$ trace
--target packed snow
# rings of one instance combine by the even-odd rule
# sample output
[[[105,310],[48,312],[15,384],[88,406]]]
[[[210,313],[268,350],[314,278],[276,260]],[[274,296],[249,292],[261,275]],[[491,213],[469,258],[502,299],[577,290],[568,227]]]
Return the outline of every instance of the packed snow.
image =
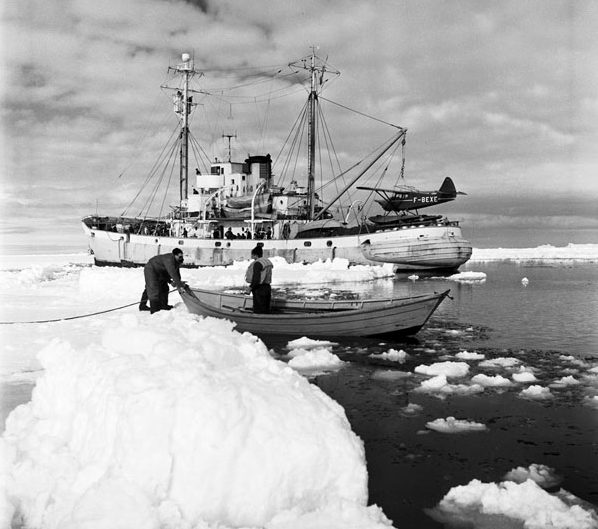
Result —
[[[285,364],[272,358],[263,343],[251,334],[234,332],[229,321],[210,319],[200,321],[182,308],[149,316],[145,314],[127,314],[111,321],[87,347],[77,346],[66,337],[53,339],[39,354],[44,374],[38,379],[31,403],[20,406],[9,416],[1,446],[7,467],[2,480],[9,492],[3,527],[10,525],[11,507],[17,507],[28,527],[195,527],[205,523],[228,527],[251,526],[280,527],[308,527],[310,520],[334,519],[340,511],[354,512],[368,528],[388,525],[381,510],[367,506],[367,473],[362,442],[352,431],[341,407]],[[329,527],[346,527],[342,519]]]

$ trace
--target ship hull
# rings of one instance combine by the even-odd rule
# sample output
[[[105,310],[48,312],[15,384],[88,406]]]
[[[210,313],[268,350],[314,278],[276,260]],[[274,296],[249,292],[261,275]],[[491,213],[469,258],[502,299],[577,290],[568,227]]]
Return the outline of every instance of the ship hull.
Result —
[[[91,228],[83,222],[83,228],[88,237],[90,251],[94,256],[95,264],[101,266],[142,266],[153,256],[169,252],[176,247],[183,249],[185,257],[185,265],[189,267],[216,266],[229,265],[236,261],[249,259],[251,250],[259,241],[263,246],[265,255],[283,257],[288,263],[308,263],[337,258],[347,259],[351,264],[378,265],[391,262],[397,270],[455,270],[470,258],[472,250],[471,244],[462,237],[461,230],[458,226],[440,225],[399,229],[391,228],[363,234],[289,239],[263,239],[258,241],[250,239],[216,239],[188,238],[120,233]]]

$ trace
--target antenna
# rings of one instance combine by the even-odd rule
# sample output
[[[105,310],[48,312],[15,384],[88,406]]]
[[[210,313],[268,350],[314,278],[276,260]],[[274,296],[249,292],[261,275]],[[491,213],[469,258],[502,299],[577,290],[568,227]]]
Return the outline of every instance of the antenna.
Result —
[[[236,133],[234,134],[222,134],[223,139],[224,138],[228,138],[228,162],[231,162],[231,139],[234,138],[236,139],[237,137]]]

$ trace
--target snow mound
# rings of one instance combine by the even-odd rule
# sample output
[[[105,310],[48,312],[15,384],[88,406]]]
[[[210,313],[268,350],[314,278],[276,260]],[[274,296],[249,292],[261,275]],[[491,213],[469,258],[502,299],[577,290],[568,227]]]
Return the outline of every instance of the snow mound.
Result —
[[[30,402],[15,409],[8,418],[0,446],[5,463],[0,480],[10,492],[4,527],[9,525],[13,512],[23,516],[27,527],[104,529],[157,528],[268,526],[282,528],[319,526],[314,520],[337,519],[339,512],[352,512],[364,522],[359,527],[381,527],[390,524],[378,507],[367,507],[367,476],[362,441],[352,432],[342,407],[283,363],[272,359],[263,343],[250,334],[235,333],[230,322],[164,312],[153,316],[151,321],[141,315],[125,315],[87,347],[77,349],[63,339],[56,339],[39,354],[45,372],[37,383]],[[340,518],[336,528],[348,526]]]

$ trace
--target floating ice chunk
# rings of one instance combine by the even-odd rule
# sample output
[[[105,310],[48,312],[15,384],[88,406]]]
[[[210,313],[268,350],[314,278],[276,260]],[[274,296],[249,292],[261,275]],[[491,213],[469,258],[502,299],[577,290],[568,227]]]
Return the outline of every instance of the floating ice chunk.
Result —
[[[533,399],[537,399],[539,400],[552,398],[553,396],[549,388],[537,385],[533,385],[519,392],[522,397]]]
[[[387,370],[379,370],[375,371],[372,375],[372,379],[393,381],[412,376],[411,373],[394,369],[389,369]]]
[[[398,351],[392,348],[385,352],[378,354],[373,354],[369,355],[371,358],[380,359],[398,362],[400,363],[404,363],[406,359],[409,355],[402,349]]]
[[[522,483],[529,479],[533,480],[536,483],[543,488],[550,488],[556,486],[562,481],[562,477],[558,475],[554,469],[545,465],[533,463],[528,468],[518,467],[508,472],[502,479],[506,481],[512,481],[518,483]]]
[[[345,363],[340,358],[324,348],[310,349],[312,350],[296,349],[292,350],[290,353],[292,357],[287,364],[294,369],[313,369],[336,368],[341,366]]]
[[[487,275],[482,272],[477,272],[469,271],[467,272],[462,272],[452,275],[447,278],[449,280],[465,283],[482,283],[486,281]]]
[[[440,375],[424,381],[414,391],[429,393],[438,396],[443,396],[451,394],[468,395],[483,392],[484,388],[478,384],[467,385],[463,384],[455,385],[449,384],[445,375]]]
[[[427,428],[443,433],[458,433],[470,431],[484,431],[488,428],[482,423],[471,421],[456,419],[451,416],[445,419],[441,418],[426,423]]]
[[[523,527],[527,529],[596,529],[598,525],[598,518],[595,511],[574,504],[572,497],[563,495],[563,499],[545,491],[531,479],[519,484],[508,480],[500,483],[483,483],[475,478],[469,484],[452,488],[429,514],[435,519],[448,524],[481,527],[495,527],[499,526],[496,516],[506,517],[516,523],[509,523],[509,520],[500,520],[500,527]]]
[[[435,363],[429,366],[424,364],[419,365],[415,368],[415,372],[418,373],[432,376],[443,375],[446,377],[464,377],[469,371],[469,365],[464,362],[455,362],[448,361],[444,362]]]
[[[533,382],[537,380],[536,376],[530,371],[520,371],[512,374],[512,378],[515,382],[524,383],[529,382]]]
[[[402,413],[406,415],[414,415],[422,411],[424,407],[420,405],[415,403],[409,403],[409,404],[401,409]]]
[[[291,350],[296,349],[303,349],[320,348],[333,346],[338,344],[337,343],[323,340],[317,340],[306,337],[302,337],[288,342],[286,347]]]
[[[492,376],[488,376],[484,374],[479,374],[472,377],[472,382],[480,385],[486,387],[500,387],[511,386],[511,381],[505,378],[500,375]]]
[[[598,408],[598,395],[593,395],[595,396],[589,396],[584,398],[584,402],[590,406],[593,407]]]
[[[569,375],[569,376],[562,377],[561,379],[557,380],[551,384],[550,383],[550,387],[562,387],[579,385],[580,381],[575,378],[574,377]]]
[[[586,362],[579,358],[575,357],[571,355],[561,355],[560,354],[559,359],[567,361],[581,367],[586,367],[588,366],[587,362]]]
[[[521,279],[521,282],[524,287],[528,285],[529,283],[529,279],[526,277],[525,277]]]
[[[424,381],[420,385],[420,387],[426,390],[436,390],[441,388],[447,385],[448,383],[446,375],[439,375]]]
[[[479,363],[479,367],[501,367],[505,368],[509,367],[513,367],[520,364],[521,362],[519,359],[511,357],[497,357],[499,358],[489,359]]]
[[[460,352],[455,355],[457,359],[464,360],[481,360],[485,359],[485,355],[480,353],[474,352],[473,352],[464,351]]]
[[[415,275],[411,275],[406,278],[412,281],[416,281],[419,280],[419,276],[414,274]]]

